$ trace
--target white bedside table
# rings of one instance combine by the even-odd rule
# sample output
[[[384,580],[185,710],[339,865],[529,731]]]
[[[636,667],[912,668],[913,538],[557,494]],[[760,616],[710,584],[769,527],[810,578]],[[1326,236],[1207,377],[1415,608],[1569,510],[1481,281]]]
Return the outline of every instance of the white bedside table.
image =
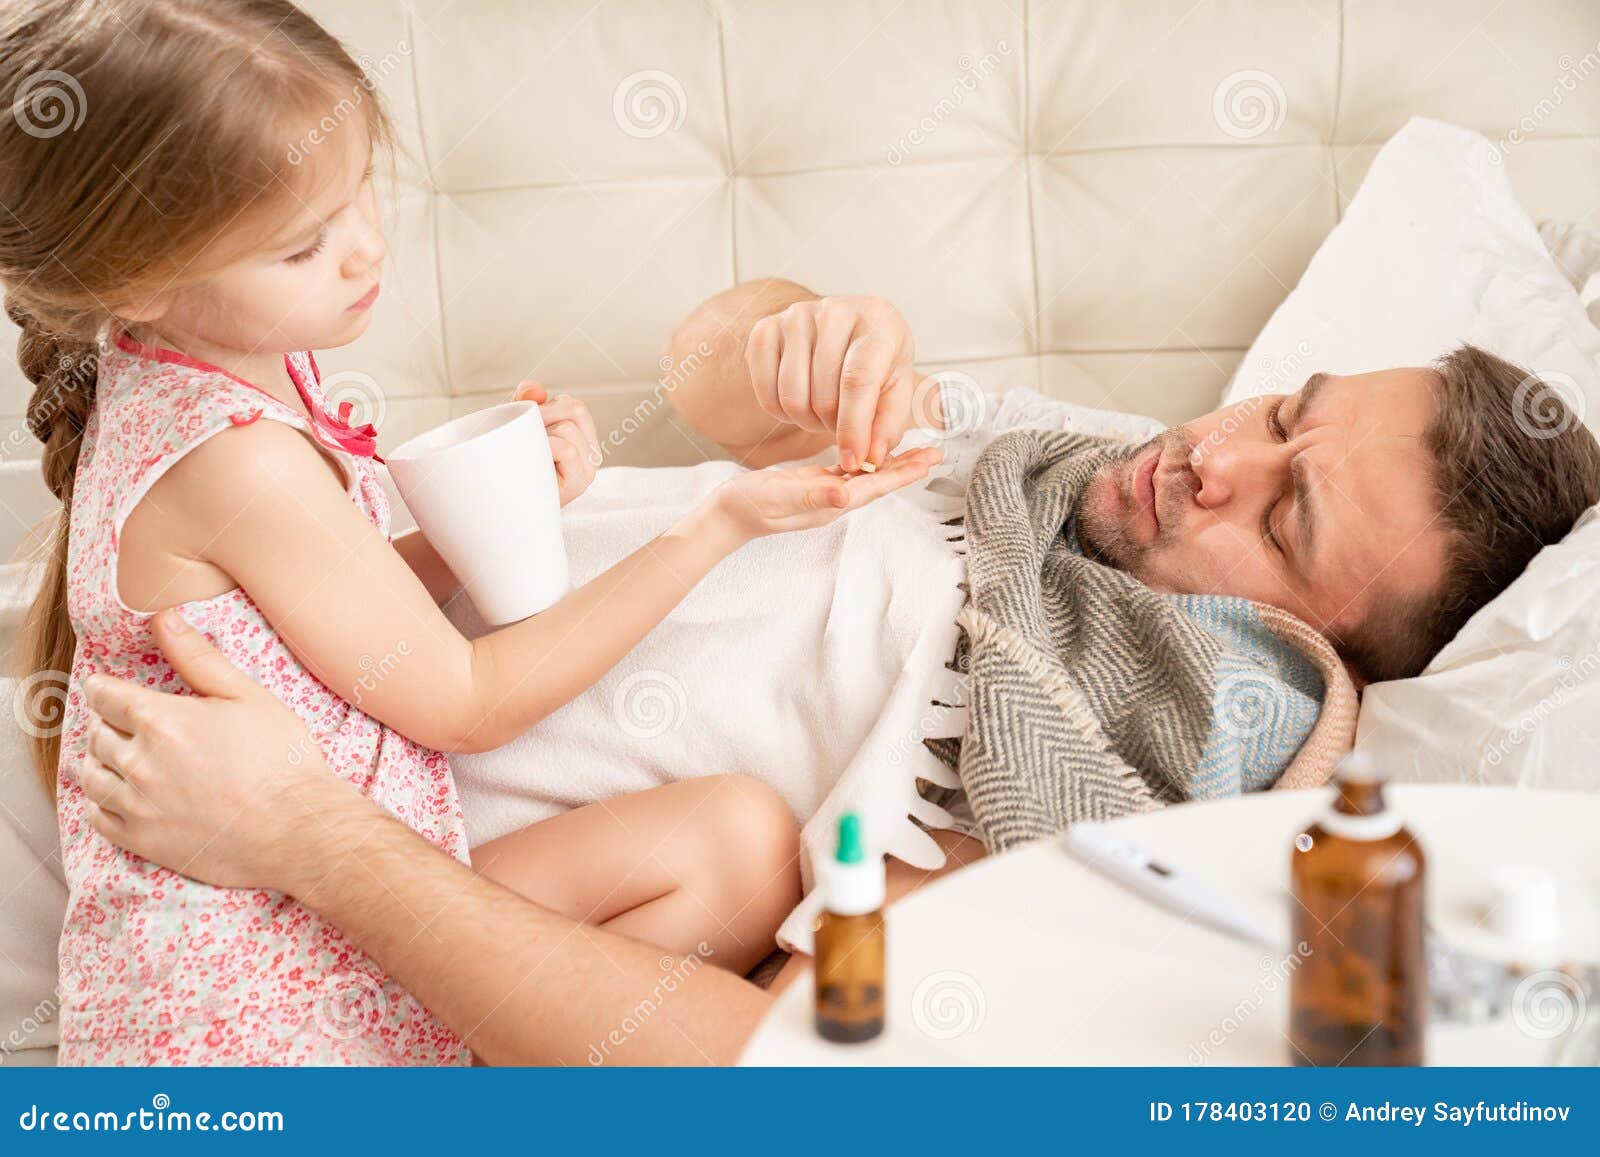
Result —
[[[1204,926],[1187,922],[1083,866],[1056,840],[1049,839],[955,873],[912,894],[889,912],[888,1028],[878,1040],[860,1045],[831,1045],[813,1033],[811,976],[795,980],[754,1035],[741,1060],[746,1065],[920,1065],[933,1064],[1285,1065],[1288,976],[1280,961]],[[1483,926],[1491,872],[1504,863],[1537,864],[1558,874],[1567,899],[1562,939],[1541,951],[1541,957],[1600,961],[1600,795],[1484,787],[1396,785],[1387,792],[1421,842],[1428,862],[1428,903],[1435,926],[1462,948],[1528,961]],[[1165,861],[1227,890],[1240,904],[1288,930],[1286,887],[1293,839],[1323,807],[1326,791],[1259,794],[1220,803],[1183,805],[1118,822],[1118,828]],[[1428,1063],[1454,1065],[1547,1064],[1562,1040],[1540,1026],[1506,1018],[1483,1026],[1429,1026]],[[1600,993],[1587,1010],[1591,1031],[1600,1013]]]

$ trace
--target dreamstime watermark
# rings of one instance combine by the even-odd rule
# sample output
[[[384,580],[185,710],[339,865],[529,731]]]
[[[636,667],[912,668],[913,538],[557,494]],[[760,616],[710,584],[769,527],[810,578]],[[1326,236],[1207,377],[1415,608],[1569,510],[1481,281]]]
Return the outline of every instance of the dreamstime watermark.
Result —
[[[1301,339],[1290,352],[1276,359],[1264,355],[1261,376],[1255,380],[1253,395],[1230,407],[1221,422],[1190,448],[1190,462],[1197,465],[1246,425],[1271,396],[1294,392],[1290,387],[1300,380],[1300,371],[1312,354],[1308,339]]]
[[[1581,83],[1600,71],[1600,43],[1576,61],[1570,54],[1563,54],[1557,61],[1558,72],[1553,82],[1548,96],[1543,97],[1503,136],[1491,146],[1491,164],[1501,165],[1509,151],[1521,145],[1552,117],[1571,95],[1577,91]]]
[[[598,467],[615,451],[619,449],[646,425],[650,418],[660,410],[688,378],[699,370],[711,356],[713,352],[708,342],[703,340],[687,355],[677,362],[669,355],[663,355],[658,364],[660,374],[649,396],[641,399],[628,414],[600,439],[591,458],[591,464]]]
[[[38,443],[25,420],[11,427],[0,441],[0,461],[8,461],[18,455],[32,456],[32,450]]]
[[[1575,378],[1561,371],[1542,370],[1522,379],[1513,392],[1512,402],[1514,423],[1525,436],[1537,440],[1546,440],[1560,436],[1585,421],[1587,405],[1585,394]]]
[[[911,424],[945,440],[966,436],[979,428],[987,417],[988,399],[981,386],[972,375],[956,370],[942,370],[925,377],[913,391],[911,402]]]
[[[928,113],[888,148],[886,158],[890,166],[898,166],[916,149],[928,141],[978,88],[980,84],[999,70],[1001,58],[1009,56],[1012,50],[1008,42],[1002,39],[997,41],[992,49],[976,59],[964,53],[956,59],[959,72],[948,94],[940,98]]]
[[[398,67],[402,59],[410,56],[413,50],[408,41],[400,39],[394,49],[376,61],[364,54],[357,59],[363,74],[348,96],[342,98],[300,139],[290,144],[287,155],[290,166],[297,167],[309,157],[312,151],[326,141],[358,109],[364,105],[369,95],[375,93],[379,83]]]
[[[972,975],[957,970],[944,970],[927,975],[916,985],[911,998],[912,1020],[920,1032],[934,1040],[949,1041],[981,1030],[987,1016],[987,999],[983,988]]]
[[[1569,701],[1582,685],[1591,680],[1600,670],[1600,645],[1574,660],[1570,655],[1562,655],[1559,661],[1562,670],[1550,692],[1543,696],[1533,708],[1514,723],[1505,734],[1486,747],[1484,760],[1490,767],[1497,767],[1517,748],[1540,728],[1549,717]]]
[[[681,681],[666,672],[649,669],[631,673],[617,685],[613,698],[613,710],[616,721],[625,733],[636,739],[654,739],[678,729],[687,717],[687,693]]]
[[[633,72],[619,82],[613,93],[613,118],[618,127],[628,136],[638,139],[650,139],[676,130],[682,126],[687,113],[687,99],[684,89],[676,77],[666,71],[651,69]]]
[[[137,958],[127,958],[124,941],[113,931],[103,934],[86,930],[75,930],[70,939],[64,937],[60,957],[60,992],[64,1007],[82,1008],[86,1003],[105,1002],[109,991],[147,992],[165,983],[177,970],[179,953],[196,933],[189,921],[194,917],[177,900],[150,905],[142,921],[144,939],[154,948]]]
[[[361,371],[341,370],[323,378],[320,387],[326,403],[325,409],[346,425],[357,428],[369,424],[375,431],[381,429],[387,410],[386,395],[374,377]]]
[[[657,963],[661,973],[650,991],[627,1013],[616,1027],[608,1031],[598,1043],[590,1043],[586,1058],[591,1066],[604,1065],[615,1050],[625,1046],[629,1039],[646,1026],[650,1020],[664,1005],[667,999],[674,993],[715,953],[708,943],[701,941],[696,946],[696,951],[686,956],[663,955]]]
[[[29,736],[36,739],[52,738],[60,735],[64,729],[69,677],[68,672],[52,669],[34,671],[18,679],[13,690],[13,714],[15,722]]]
[[[1288,690],[1285,685],[1265,672],[1257,670],[1243,670],[1224,676],[1217,685],[1214,720],[1225,733],[1239,740],[1247,740],[1267,732],[1276,731],[1287,706],[1285,700]]]
[[[111,969],[117,961],[117,954],[113,952],[109,941],[96,938],[85,948],[81,945],[68,948],[59,955],[55,983],[50,995],[41,1000],[30,1010],[0,1040],[0,1066],[12,1055],[41,1045],[41,1035],[56,1022],[66,999],[65,990],[83,985],[97,968]],[[129,974],[138,977],[140,983],[160,979],[148,964],[141,964]]]
[[[947,737],[940,733],[948,731],[947,722],[967,710],[967,704],[933,701],[916,722],[915,726],[896,739],[885,754],[885,762],[892,767],[899,767],[913,750],[921,749],[927,740]],[[950,693],[970,701],[971,677],[963,672],[956,672]]]
[[[284,1114],[280,1111],[226,1110],[216,1113],[209,1111],[194,1112],[172,1109],[170,1095],[157,1092],[151,1099],[150,1106],[124,1112],[105,1110],[59,1110],[34,1103],[18,1115],[18,1126],[25,1133],[113,1133],[265,1132],[280,1133],[285,1131]]]
[[[78,392],[94,380],[98,367],[99,352],[92,346],[67,345],[56,356],[56,373],[47,378],[38,388],[24,420],[0,439],[0,461],[7,460],[20,453],[28,453],[39,440],[34,434],[33,429],[49,430],[59,412],[64,408],[69,394]]]
[[[10,1056],[39,1046],[39,1037],[44,1030],[55,1023],[60,1011],[61,1003],[58,986],[55,994],[42,1000],[17,1023],[0,1042],[0,1066],[4,1065]]]
[[[408,641],[400,640],[392,651],[377,659],[366,653],[359,656],[357,663],[361,673],[356,679],[352,705],[361,709],[365,695],[373,691],[400,666],[401,662],[412,654]]]
[[[12,114],[25,133],[40,139],[50,139],[81,127],[87,115],[87,98],[79,81],[69,73],[57,70],[43,70],[24,77],[15,90],[12,103]]]
[[[365,972],[353,970],[335,973],[322,981],[313,1007],[313,1018],[324,1035],[333,1039],[347,1041],[376,1032],[381,1028],[390,1010],[390,1000],[387,990],[379,980]]]
[[[1566,972],[1558,970],[1545,970],[1529,974],[1520,981],[1512,997],[1512,1019],[1518,1030],[1533,1039],[1549,1040],[1575,1033],[1582,1027],[1587,1014],[1589,994],[1581,981]]]
[[[1283,124],[1287,110],[1287,98],[1281,83],[1270,73],[1255,69],[1245,69],[1230,74],[1219,83],[1213,93],[1212,112],[1215,123],[1227,135],[1238,140],[1249,140],[1277,130]]]
[[[1262,956],[1258,964],[1258,975],[1247,994],[1237,1002],[1231,1011],[1201,1040],[1191,1045],[1188,1054],[1189,1064],[1197,1066],[1202,1064],[1285,986],[1289,978],[1312,953],[1311,945],[1303,940],[1295,945],[1294,951],[1281,957],[1270,955]]]
[[[320,755],[320,749],[313,738],[308,735],[302,735],[294,743],[290,744],[286,752],[287,761],[292,766],[298,767],[303,761],[314,754]]]

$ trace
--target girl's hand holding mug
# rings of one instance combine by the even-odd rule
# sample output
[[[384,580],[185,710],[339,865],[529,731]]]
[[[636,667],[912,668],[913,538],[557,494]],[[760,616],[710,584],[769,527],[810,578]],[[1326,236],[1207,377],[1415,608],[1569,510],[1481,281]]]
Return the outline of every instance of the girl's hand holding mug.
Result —
[[[848,474],[835,467],[808,466],[757,470],[739,476],[722,485],[709,497],[713,515],[740,541],[777,533],[820,527],[851,511],[925,477],[930,469],[943,458],[938,448],[921,448],[887,459],[874,473]]]
[[[558,482],[561,506],[565,506],[587,490],[602,459],[594,421],[586,405],[577,399],[564,394],[551,397],[540,383],[525,379],[512,394],[515,401],[533,401],[539,405],[550,444]]]

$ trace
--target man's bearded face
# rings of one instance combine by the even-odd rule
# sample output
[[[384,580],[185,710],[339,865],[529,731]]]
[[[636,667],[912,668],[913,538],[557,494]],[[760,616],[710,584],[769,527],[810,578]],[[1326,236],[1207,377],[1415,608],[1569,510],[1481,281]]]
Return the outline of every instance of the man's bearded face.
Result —
[[[1436,590],[1444,569],[1449,538],[1438,523],[1432,463],[1422,439],[1434,416],[1436,385],[1432,370],[1406,368],[1348,377],[1314,374],[1298,392],[1250,399],[1166,432],[1099,471],[1084,492],[1076,522],[1079,541],[1088,556],[1126,571],[1158,591],[1240,596],[1287,610],[1335,639],[1361,621],[1376,598]]]

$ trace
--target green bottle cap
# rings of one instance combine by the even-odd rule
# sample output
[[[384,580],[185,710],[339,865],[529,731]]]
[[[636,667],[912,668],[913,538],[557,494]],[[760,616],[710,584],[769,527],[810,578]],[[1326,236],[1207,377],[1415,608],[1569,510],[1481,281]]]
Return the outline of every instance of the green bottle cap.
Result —
[[[865,858],[861,835],[861,826],[859,818],[855,813],[846,813],[840,817],[838,828],[838,840],[835,860],[839,863],[853,864],[863,862]]]

